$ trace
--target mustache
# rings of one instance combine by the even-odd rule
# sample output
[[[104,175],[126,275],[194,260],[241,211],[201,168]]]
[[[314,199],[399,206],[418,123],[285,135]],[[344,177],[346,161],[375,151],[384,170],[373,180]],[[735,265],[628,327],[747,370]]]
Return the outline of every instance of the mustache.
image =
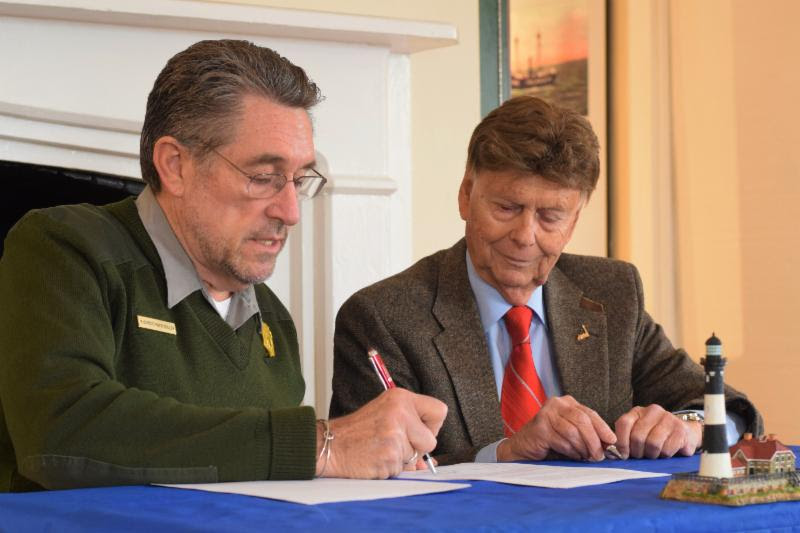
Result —
[[[248,234],[248,239],[263,240],[267,240],[280,239],[285,240],[288,235],[288,226],[279,220],[270,220],[266,225]]]

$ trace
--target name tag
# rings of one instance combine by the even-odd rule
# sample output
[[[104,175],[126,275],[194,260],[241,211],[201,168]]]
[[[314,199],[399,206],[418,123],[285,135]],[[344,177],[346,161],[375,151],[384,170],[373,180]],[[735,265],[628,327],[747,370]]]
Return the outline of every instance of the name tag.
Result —
[[[143,329],[151,330],[169,334],[176,335],[176,327],[174,323],[169,322],[153,318],[137,315],[138,322],[138,326]]]

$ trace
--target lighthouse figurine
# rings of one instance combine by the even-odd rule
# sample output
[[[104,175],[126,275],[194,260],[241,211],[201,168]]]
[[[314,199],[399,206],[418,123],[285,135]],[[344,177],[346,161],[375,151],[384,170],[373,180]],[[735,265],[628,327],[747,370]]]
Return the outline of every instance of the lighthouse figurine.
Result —
[[[733,477],[730,455],[726,435],[726,413],[724,391],[724,367],[727,361],[722,355],[722,342],[713,334],[706,342],[706,357],[700,360],[705,372],[704,425],[699,475],[720,478],[729,478]]]

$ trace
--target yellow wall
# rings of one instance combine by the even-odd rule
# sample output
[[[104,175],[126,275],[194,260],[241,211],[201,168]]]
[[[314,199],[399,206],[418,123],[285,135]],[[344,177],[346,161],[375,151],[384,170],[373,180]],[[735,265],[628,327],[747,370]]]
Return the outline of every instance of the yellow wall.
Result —
[[[619,186],[615,234],[624,258],[653,257],[653,240],[638,238],[641,232],[656,234],[668,221],[651,212],[652,196],[636,197],[637,191],[651,190],[658,184],[658,170],[648,163],[652,153],[636,149],[642,134],[652,138],[671,130],[672,155],[664,164],[672,165],[675,240],[674,269],[644,260],[648,308],[663,308],[664,300],[673,299],[677,309],[674,339],[698,359],[702,354],[704,341],[714,329],[723,341],[728,358],[727,381],[749,395],[765,416],[767,431],[776,433],[785,443],[800,443],[797,385],[800,369],[795,332],[796,302],[800,301],[800,282],[794,272],[800,264],[800,243],[795,228],[796,212],[800,203],[800,105],[800,74],[792,59],[800,44],[795,22],[800,18],[800,2],[785,0],[754,2],[747,0],[612,0],[616,45],[613,59],[615,67],[614,108],[614,153],[619,158],[611,174]],[[656,107],[671,109],[671,123],[647,123],[657,113],[652,107],[636,108],[637,102],[653,94],[653,72],[648,67],[666,61],[670,68],[670,97],[664,101],[652,100]],[[652,54],[647,61],[635,62],[633,49],[649,41],[636,28],[668,28],[670,38],[667,55]],[[676,283],[675,293],[654,290],[658,279],[672,277]]]
[[[800,47],[800,34],[797,30],[797,22],[800,18],[800,2],[785,0],[755,3],[738,0],[734,2],[733,23],[733,40],[735,103],[737,123],[736,151],[732,155],[737,161],[738,207],[741,248],[743,331],[743,355],[741,364],[731,368],[731,376],[752,391],[753,398],[766,410],[769,431],[775,431],[787,442],[800,443],[800,386],[800,347],[797,317],[800,304],[800,237],[797,230],[800,201],[800,113],[800,71],[796,67],[796,54]]]
[[[405,0],[399,1],[349,0],[215,0],[221,2],[262,5],[266,6],[449,23],[458,28],[458,45],[416,53],[410,56],[412,87],[412,160],[411,164],[413,195],[412,255],[415,260],[450,245],[463,235],[463,224],[457,211],[457,190],[462,178],[469,136],[480,119],[479,14],[477,0]]]
[[[644,286],[646,307],[664,328],[670,338],[675,339],[679,336],[675,305],[674,247],[671,152],[671,125],[669,90],[669,42],[668,27],[664,22],[668,14],[667,3],[648,0],[615,0],[610,15],[612,27],[609,48],[611,69],[610,90],[612,101],[610,112],[610,137],[611,163],[609,173],[613,182],[611,241],[614,256],[631,262],[637,266]]]
[[[800,240],[796,230],[798,205],[800,201],[800,108],[796,102],[800,89],[800,72],[794,66],[794,56],[800,45],[796,22],[800,16],[800,3],[793,0],[772,0],[764,2],[718,0],[701,2],[682,0],[673,4],[674,70],[676,74],[676,114],[685,116],[675,133],[683,147],[676,151],[676,190],[678,194],[680,269],[679,279],[684,339],[688,346],[698,346],[713,328],[727,345],[729,381],[749,394],[764,413],[768,431],[777,433],[784,442],[800,443],[797,385],[800,377],[796,316],[800,293],[800,281],[795,273],[800,263]]]

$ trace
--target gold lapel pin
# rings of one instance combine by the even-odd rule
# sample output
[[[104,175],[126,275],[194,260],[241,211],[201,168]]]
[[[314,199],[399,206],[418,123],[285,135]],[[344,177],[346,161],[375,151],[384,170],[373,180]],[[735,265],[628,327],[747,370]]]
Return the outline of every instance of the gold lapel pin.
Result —
[[[266,323],[262,321],[261,324],[261,334],[264,347],[267,353],[270,358],[275,357],[276,353],[275,352],[273,337],[272,333],[270,329]]]
[[[582,341],[590,337],[590,334],[587,329],[584,323],[580,326],[582,327],[582,332],[579,333],[576,338],[578,341]]]

